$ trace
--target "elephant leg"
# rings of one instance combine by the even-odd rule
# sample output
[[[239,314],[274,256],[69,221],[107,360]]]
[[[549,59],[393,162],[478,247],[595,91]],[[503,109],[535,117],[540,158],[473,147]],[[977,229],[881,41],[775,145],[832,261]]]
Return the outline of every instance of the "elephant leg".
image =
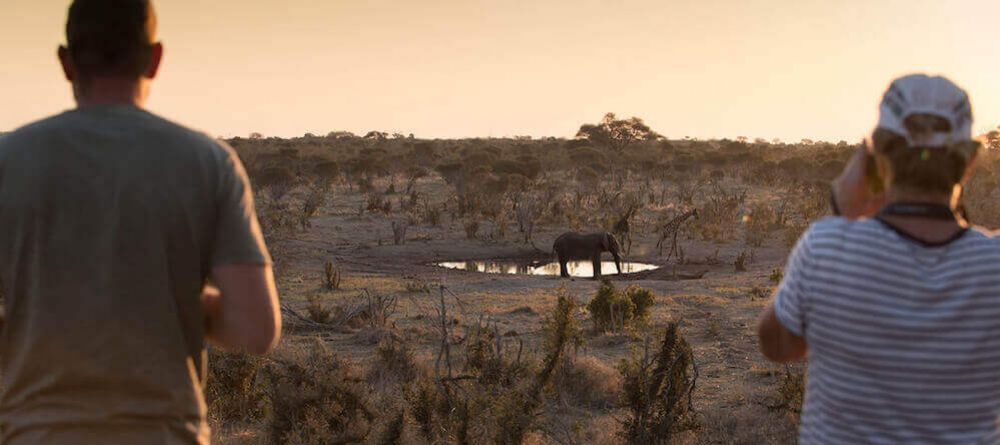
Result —
[[[602,274],[601,269],[601,259],[599,255],[592,259],[593,275],[594,278],[597,279],[601,278]]]
[[[566,260],[565,260],[561,258],[559,259],[560,267],[560,273],[561,277],[565,278],[569,278],[570,276],[569,274]]]

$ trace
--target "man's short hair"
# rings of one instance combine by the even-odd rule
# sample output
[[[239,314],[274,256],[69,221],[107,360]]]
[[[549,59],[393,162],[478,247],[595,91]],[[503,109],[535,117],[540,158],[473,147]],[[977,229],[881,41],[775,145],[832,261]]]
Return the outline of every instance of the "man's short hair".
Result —
[[[103,76],[140,77],[149,64],[156,31],[156,19],[151,0],[75,0],[70,7],[66,29],[67,45],[70,57],[74,64],[79,76],[84,79]]]

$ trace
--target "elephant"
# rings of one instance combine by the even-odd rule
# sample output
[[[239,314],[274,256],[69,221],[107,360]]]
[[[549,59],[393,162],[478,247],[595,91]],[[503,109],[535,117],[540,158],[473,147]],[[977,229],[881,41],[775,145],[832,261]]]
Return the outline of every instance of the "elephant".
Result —
[[[567,232],[558,237],[553,244],[553,252],[559,261],[561,277],[566,278],[570,277],[566,262],[573,261],[592,260],[595,278],[599,278],[601,274],[601,254],[606,251],[612,253],[619,274],[621,274],[620,246],[613,234],[607,232],[584,234],[573,232]]]

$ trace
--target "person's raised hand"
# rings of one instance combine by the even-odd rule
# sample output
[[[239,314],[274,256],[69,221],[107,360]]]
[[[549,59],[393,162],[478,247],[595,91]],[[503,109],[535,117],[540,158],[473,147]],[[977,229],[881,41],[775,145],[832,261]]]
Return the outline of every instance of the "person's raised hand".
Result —
[[[833,199],[842,216],[851,219],[856,219],[873,216],[885,205],[885,193],[874,193],[869,186],[866,171],[869,156],[871,156],[867,148],[866,143],[862,142],[848,162],[844,170],[832,183]]]

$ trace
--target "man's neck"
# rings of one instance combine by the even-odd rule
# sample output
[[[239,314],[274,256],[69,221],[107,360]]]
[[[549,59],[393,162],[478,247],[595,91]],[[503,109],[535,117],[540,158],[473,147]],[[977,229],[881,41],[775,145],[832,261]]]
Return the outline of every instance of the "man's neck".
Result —
[[[84,85],[74,84],[74,94],[78,107],[84,107],[98,105],[128,105],[141,108],[145,105],[145,99],[144,88],[141,81],[117,78],[93,78]]]

